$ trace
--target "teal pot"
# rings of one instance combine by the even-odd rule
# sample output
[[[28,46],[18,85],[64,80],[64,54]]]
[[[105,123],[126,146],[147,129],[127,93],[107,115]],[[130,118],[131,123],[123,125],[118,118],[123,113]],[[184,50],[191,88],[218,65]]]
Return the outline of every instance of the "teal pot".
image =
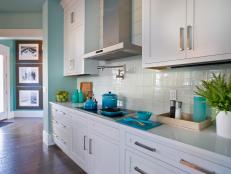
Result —
[[[105,94],[103,94],[102,99],[102,109],[117,108],[117,99],[118,99],[117,95],[110,92],[109,92]]]

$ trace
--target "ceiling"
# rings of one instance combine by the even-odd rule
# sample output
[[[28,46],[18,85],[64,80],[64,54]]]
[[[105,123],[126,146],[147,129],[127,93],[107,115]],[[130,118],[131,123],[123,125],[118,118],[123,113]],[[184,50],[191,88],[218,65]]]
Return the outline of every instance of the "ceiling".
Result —
[[[0,12],[41,12],[42,10],[42,5],[44,1],[45,0],[0,0]]]

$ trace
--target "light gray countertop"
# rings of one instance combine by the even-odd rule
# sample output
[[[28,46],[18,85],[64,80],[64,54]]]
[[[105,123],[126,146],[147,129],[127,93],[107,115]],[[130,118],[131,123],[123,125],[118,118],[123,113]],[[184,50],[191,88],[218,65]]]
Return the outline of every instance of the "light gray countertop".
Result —
[[[195,132],[179,128],[171,127],[167,125],[161,125],[161,126],[151,129],[145,132],[169,139],[185,144],[202,149],[221,155],[226,157],[231,158],[231,139],[227,139],[220,137],[216,135],[216,131],[214,126],[212,126],[200,132]],[[111,121],[115,121],[119,118],[115,118],[115,119],[102,116],[98,114],[82,110],[83,109],[76,108],[70,103],[55,103],[62,106],[73,109],[83,112]]]

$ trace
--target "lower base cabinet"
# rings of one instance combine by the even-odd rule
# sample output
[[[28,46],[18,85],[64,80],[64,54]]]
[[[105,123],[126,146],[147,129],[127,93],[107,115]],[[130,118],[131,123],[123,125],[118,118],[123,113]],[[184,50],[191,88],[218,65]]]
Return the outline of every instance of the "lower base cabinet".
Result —
[[[85,171],[89,174],[187,174],[199,174],[203,173],[210,174],[231,174],[231,167],[226,162],[226,165],[216,160],[207,160],[201,157],[199,153],[194,155],[175,149],[169,144],[164,143],[153,137],[149,137],[138,131],[130,128],[121,127],[113,122],[99,118],[77,110],[66,108],[57,104],[52,104],[52,126],[54,142]]]
[[[88,151],[87,146],[87,140],[88,130],[87,119],[81,118],[81,117],[77,115],[73,118],[72,119],[72,136],[71,153],[70,151],[72,159],[84,170],[87,171],[87,155]]]
[[[151,159],[146,158],[148,157],[140,156],[138,155],[133,152],[127,151],[126,154],[126,167],[125,165],[126,170],[126,174],[186,174],[186,173],[165,163],[160,161],[153,158]]]
[[[105,138],[99,136],[95,134],[91,134],[89,141],[89,167],[90,170],[89,171],[90,174],[119,174],[120,168],[120,155],[119,157],[120,150],[119,146],[111,142]]]

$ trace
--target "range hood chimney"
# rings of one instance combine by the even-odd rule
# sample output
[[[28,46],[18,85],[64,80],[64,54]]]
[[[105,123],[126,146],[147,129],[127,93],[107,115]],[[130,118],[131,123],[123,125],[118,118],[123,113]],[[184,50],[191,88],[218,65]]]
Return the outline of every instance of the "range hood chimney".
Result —
[[[132,23],[132,0],[104,0],[103,7],[103,48],[86,54],[85,53],[84,58],[92,58],[102,60],[111,59],[115,59],[120,58],[129,57],[142,54],[142,48],[139,46],[135,45],[131,43]]]

